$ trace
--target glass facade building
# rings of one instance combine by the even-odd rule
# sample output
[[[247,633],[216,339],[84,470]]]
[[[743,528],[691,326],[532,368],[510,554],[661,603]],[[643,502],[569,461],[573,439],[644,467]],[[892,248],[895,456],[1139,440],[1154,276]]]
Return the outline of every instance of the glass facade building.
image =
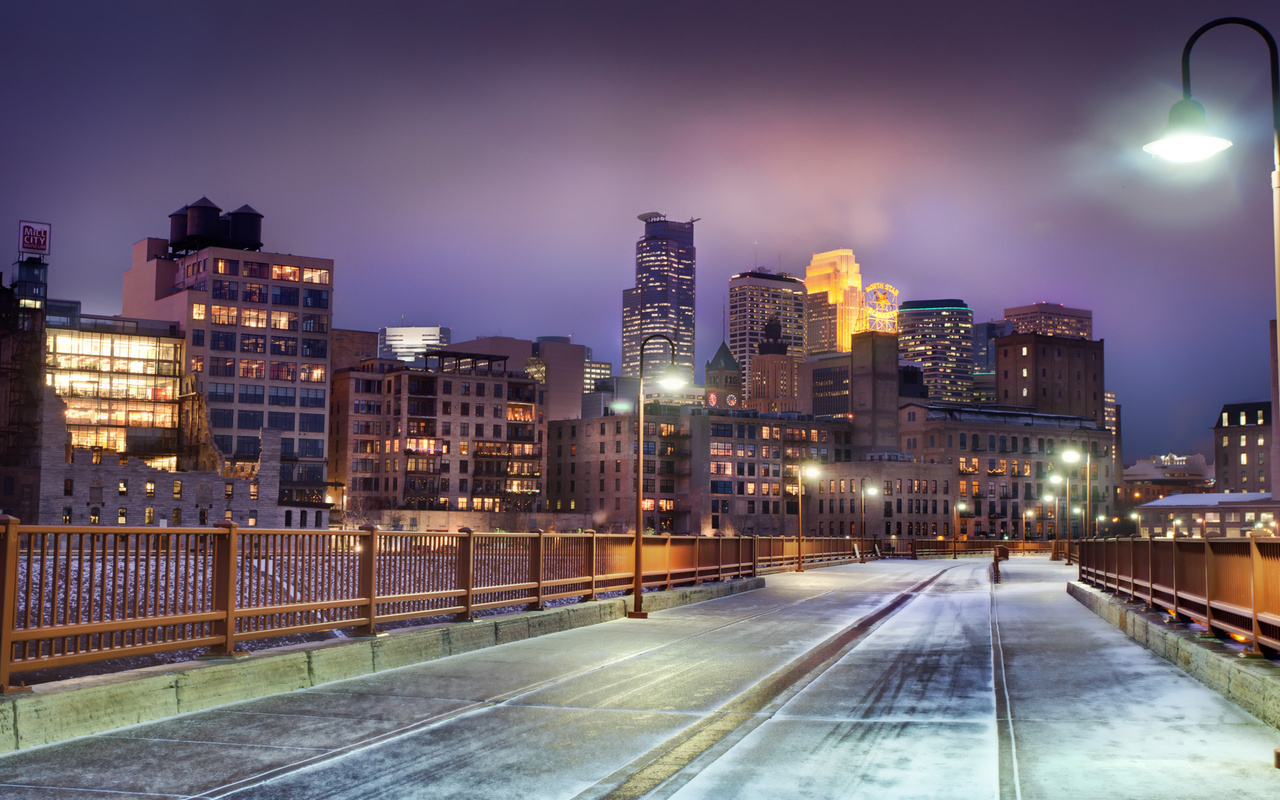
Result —
[[[638,218],[645,223],[645,233],[636,246],[636,286],[623,291],[622,359],[623,377],[640,377],[641,347],[644,339],[653,334],[664,334],[675,343],[675,363],[689,384],[693,383],[694,363],[696,249],[694,245],[694,220],[673,223],[660,213],[646,213]],[[646,354],[646,379],[663,373],[669,364],[666,349],[652,346],[652,351]]]

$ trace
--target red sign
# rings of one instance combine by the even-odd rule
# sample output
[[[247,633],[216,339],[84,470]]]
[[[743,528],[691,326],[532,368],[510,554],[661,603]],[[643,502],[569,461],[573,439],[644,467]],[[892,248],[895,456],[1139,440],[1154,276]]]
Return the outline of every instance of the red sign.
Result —
[[[20,221],[20,252],[41,255],[50,255],[49,238],[51,225],[47,223]]]

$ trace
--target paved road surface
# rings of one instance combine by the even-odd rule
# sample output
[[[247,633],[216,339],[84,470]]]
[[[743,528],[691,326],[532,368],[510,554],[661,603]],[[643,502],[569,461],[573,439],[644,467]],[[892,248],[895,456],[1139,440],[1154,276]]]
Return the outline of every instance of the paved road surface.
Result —
[[[704,798],[1269,798],[1280,798],[1280,771],[1270,766],[1280,734],[1133,643],[1067,596],[1063,587],[1074,571],[1037,558],[1014,557],[997,588],[988,583],[985,560],[884,562],[770,576],[764,590],[521,642],[304,691],[0,757],[0,798],[232,797],[237,798]]]

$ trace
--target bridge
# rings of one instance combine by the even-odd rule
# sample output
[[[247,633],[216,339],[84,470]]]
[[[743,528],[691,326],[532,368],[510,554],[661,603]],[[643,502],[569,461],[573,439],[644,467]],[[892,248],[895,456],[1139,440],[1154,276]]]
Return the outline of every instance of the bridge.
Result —
[[[1001,583],[993,583],[988,559],[883,560],[768,575],[764,588],[652,613],[648,619],[621,619],[1,756],[0,793],[3,797],[301,798],[519,797],[550,798],[709,797],[926,798],[1270,798],[1280,797],[1280,770],[1272,767],[1280,733],[1128,638],[1063,591],[1078,571],[1042,556],[1015,556],[1001,566]]]

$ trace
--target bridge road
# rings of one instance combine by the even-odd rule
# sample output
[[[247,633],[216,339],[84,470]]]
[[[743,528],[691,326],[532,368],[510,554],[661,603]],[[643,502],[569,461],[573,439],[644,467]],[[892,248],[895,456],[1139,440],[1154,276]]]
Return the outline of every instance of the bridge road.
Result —
[[[1063,584],[1075,571],[1035,558],[1016,558],[1006,566],[1006,584],[989,586],[985,560],[870,563],[773,576],[764,590],[654,614],[649,620],[606,623],[370,676],[0,758],[0,797],[94,797],[383,798],[491,797],[564,798],[635,797],[903,798],[1280,797],[1280,772],[1270,765],[1280,734],[1136,645],[1065,595]]]

